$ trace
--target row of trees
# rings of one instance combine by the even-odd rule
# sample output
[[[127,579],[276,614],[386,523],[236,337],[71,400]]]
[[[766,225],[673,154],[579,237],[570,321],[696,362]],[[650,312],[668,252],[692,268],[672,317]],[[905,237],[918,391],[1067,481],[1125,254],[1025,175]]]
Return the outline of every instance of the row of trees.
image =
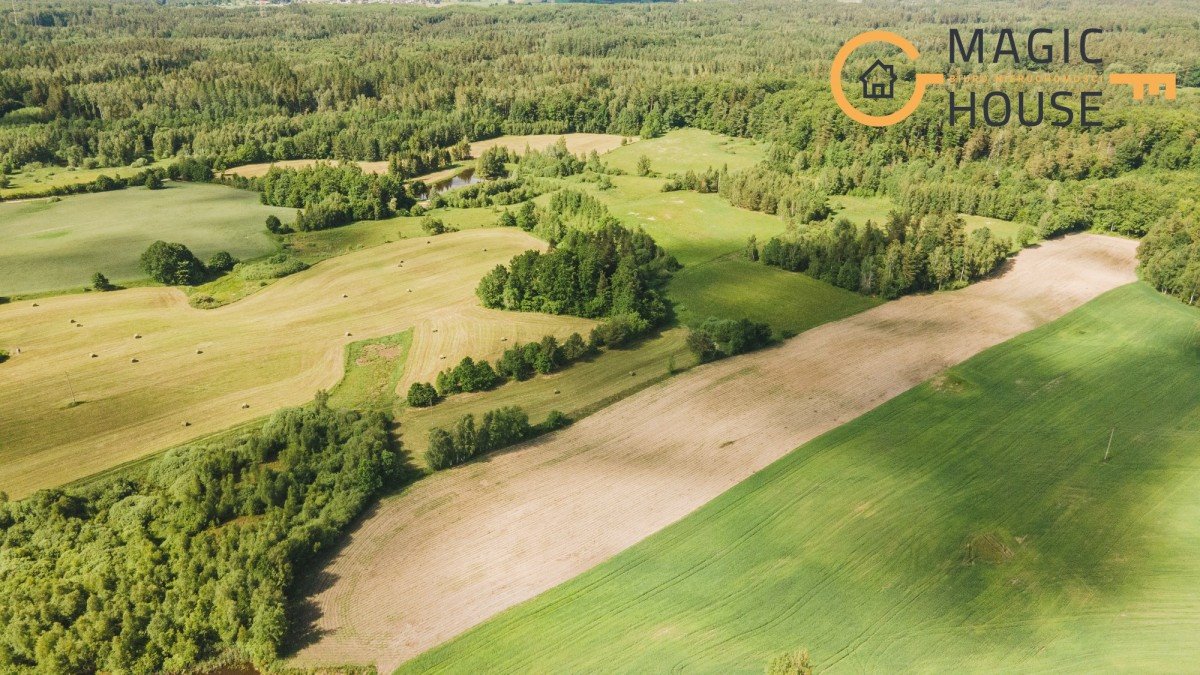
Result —
[[[1194,208],[1189,212],[1175,215],[1153,228],[1139,246],[1138,253],[1143,278],[1160,291],[1175,297],[1192,306],[1200,299],[1200,209]]]
[[[536,183],[519,178],[500,178],[470,185],[453,190],[436,194],[430,201],[431,208],[447,207],[460,208],[470,208],[492,206],[501,206],[520,203],[534,198],[543,192]]]
[[[404,480],[408,473],[384,415],[331,410],[321,394],[311,406],[280,411],[259,429],[240,438],[171,451],[138,470],[79,489],[43,490],[17,503],[0,499],[0,634],[0,669],[8,671],[151,673],[188,670],[205,660],[230,656],[249,659],[262,667],[274,661],[289,626],[287,607],[292,598],[295,571],[336,540],[344,529],[377,495]]]
[[[917,291],[954,288],[990,274],[1012,251],[1010,240],[996,238],[986,227],[967,232],[964,221],[956,215],[930,215],[920,218],[901,212],[892,212],[882,228],[871,222],[857,228],[845,218],[831,224],[815,225],[793,236],[772,238],[762,249],[761,261],[791,271],[799,271],[837,286],[866,294],[892,298]]]
[[[522,344],[518,343],[506,350],[493,368],[489,362],[466,357],[457,365],[439,372],[434,384],[419,382],[411,385],[407,397],[408,404],[415,407],[427,407],[435,404],[445,397],[458,393],[482,391],[496,387],[508,380],[524,381],[538,374],[548,374],[561,369],[576,361],[594,355],[605,342],[605,328],[601,326],[594,330],[588,342],[578,333],[573,333],[561,345],[553,335],[544,336],[540,341]]]
[[[463,415],[449,430],[437,427],[430,430],[428,447],[424,455],[427,465],[434,470],[440,470],[464,463],[477,456],[515,444],[540,434],[566,426],[571,421],[559,411],[552,411],[541,425],[531,425],[527,415],[520,407],[510,406],[486,412],[477,427],[473,414]]]

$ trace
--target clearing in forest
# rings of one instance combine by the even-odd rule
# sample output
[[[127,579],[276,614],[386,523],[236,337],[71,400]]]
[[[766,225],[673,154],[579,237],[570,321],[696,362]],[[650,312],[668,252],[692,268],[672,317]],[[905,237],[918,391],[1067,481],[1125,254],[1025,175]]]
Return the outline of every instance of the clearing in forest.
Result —
[[[401,496],[386,499],[349,536],[347,544],[314,580],[312,640],[300,646],[294,662],[303,665],[373,663],[387,671],[494,615],[589,569],[675,521],[803,443],[875,407],[978,352],[1056,318],[1105,291],[1134,280],[1134,242],[1093,235],[1075,235],[1022,252],[1005,274],[958,291],[907,297],[806,332],[774,348],[703,366],[632,395],[558,433],[420,481]]]

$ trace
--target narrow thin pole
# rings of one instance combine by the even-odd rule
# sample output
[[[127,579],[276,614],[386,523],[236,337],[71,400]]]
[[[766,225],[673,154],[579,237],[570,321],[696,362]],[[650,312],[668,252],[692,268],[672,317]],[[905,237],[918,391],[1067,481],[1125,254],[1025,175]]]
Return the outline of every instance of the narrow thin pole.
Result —
[[[1115,431],[1115,427],[1110,430],[1110,436],[1104,457],[1103,461],[1105,464],[1108,460]]]

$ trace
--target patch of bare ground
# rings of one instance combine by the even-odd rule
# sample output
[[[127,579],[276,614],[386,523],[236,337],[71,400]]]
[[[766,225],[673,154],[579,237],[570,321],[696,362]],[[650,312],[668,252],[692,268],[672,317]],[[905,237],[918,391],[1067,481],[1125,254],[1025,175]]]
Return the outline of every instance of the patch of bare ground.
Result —
[[[423,480],[403,494],[383,501],[355,530],[319,577],[320,588],[310,597],[313,621],[292,662],[302,666],[371,662],[384,672],[498,613],[579,574],[677,520],[801,444],[869,410],[983,350],[1054,319],[1109,289],[1134,281],[1134,241],[1085,234],[1067,237],[1024,251],[1002,275],[959,291],[904,298],[802,334],[777,347],[697,368],[619,402],[554,435]]]

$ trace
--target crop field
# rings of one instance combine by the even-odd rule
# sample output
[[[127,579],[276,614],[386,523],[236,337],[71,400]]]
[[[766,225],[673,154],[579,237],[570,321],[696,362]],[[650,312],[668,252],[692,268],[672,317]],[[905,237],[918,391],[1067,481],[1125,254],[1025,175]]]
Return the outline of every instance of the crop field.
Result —
[[[772,656],[801,647],[809,649],[818,668],[862,672],[901,669],[934,672],[1075,670],[1169,672],[1200,659],[1200,581],[1193,563],[1200,554],[1200,395],[1200,313],[1137,283],[1110,292],[1061,319],[986,352],[802,447],[681,521],[610,561],[407,665],[401,672],[542,671],[664,671],[760,672]]]
[[[630,174],[635,174],[637,161],[643,155],[648,158],[652,170],[664,175],[689,171],[702,172],[710,168],[719,169],[726,166],[731,171],[749,168],[765,158],[767,145],[750,139],[733,138],[698,129],[687,128],[672,131],[658,138],[641,140],[612,150],[603,158],[606,164]]]
[[[305,667],[368,662],[385,671],[534,596],[589,569],[679,519],[798,446],[858,416],[982,350],[1056,318],[1107,290],[1133,281],[1134,241],[1076,234],[1023,251],[1005,274],[958,291],[906,297],[807,331],[777,347],[697,367],[619,401],[561,431],[417,482],[401,495],[386,499],[349,534],[347,542],[313,583],[311,637],[289,662]],[[445,658],[510,657],[491,639],[432,655],[419,665],[433,665]],[[776,650],[804,645],[799,634]],[[475,662],[460,670],[479,670]]]
[[[542,243],[518,230],[482,230],[400,241],[336,258],[284,279],[254,295],[216,310],[191,309],[181,291],[169,288],[143,288],[24,301],[0,306],[0,347],[13,353],[0,380],[0,398],[8,402],[0,423],[0,489],[15,497],[78,478],[309,399],[318,389],[330,389],[342,377],[345,344],[417,328],[405,375],[425,379],[464,356],[495,358],[507,344],[496,337],[499,331],[512,342],[588,330],[593,322],[576,318],[482,310],[474,295],[475,283],[493,266]],[[421,345],[420,327],[435,322],[454,338],[434,345]]]
[[[263,227],[266,216],[273,213],[289,222],[294,216],[294,210],[261,205],[256,193],[213,185],[170,183],[164,190],[132,188],[110,192],[69,196],[56,201],[47,199],[0,204],[0,238],[5,242],[0,252],[0,296],[67,289],[89,284],[93,272],[101,271],[114,283],[144,279],[138,259],[150,243],[159,239],[186,244],[201,260],[222,249],[241,259],[270,253],[277,246]]]

